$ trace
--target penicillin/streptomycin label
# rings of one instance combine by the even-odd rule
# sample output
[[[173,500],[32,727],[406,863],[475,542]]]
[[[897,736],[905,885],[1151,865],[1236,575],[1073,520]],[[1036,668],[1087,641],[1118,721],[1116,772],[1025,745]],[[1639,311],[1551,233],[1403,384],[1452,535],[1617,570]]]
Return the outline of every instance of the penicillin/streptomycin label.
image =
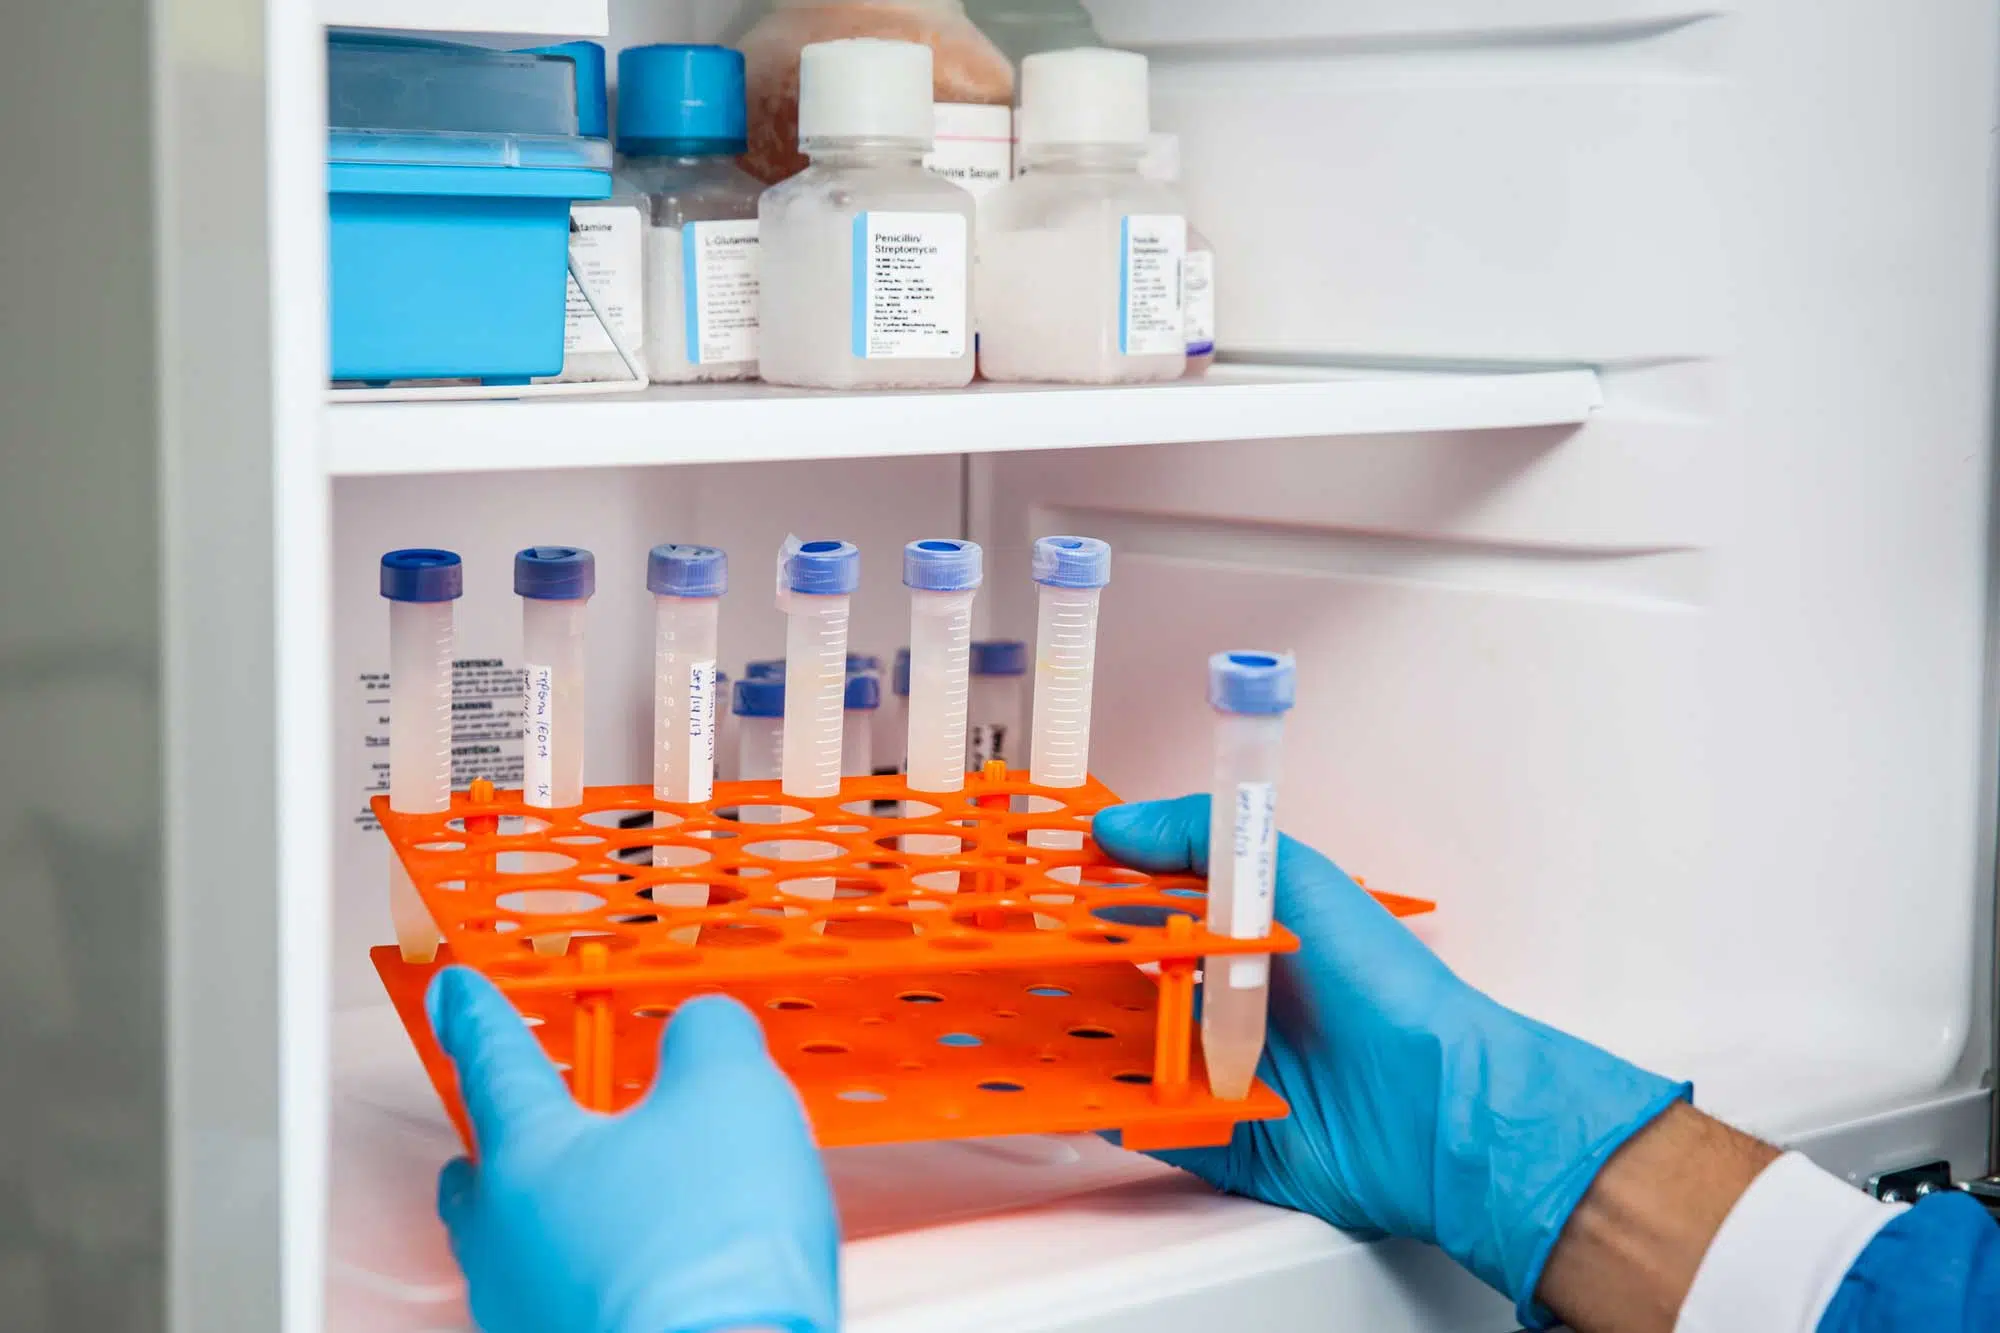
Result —
[[[969,322],[966,295],[970,237],[964,216],[951,213],[867,212],[856,215],[853,222],[852,288],[852,354],[858,358],[956,358],[965,355]]]
[[[1275,785],[1268,782],[1245,782],[1236,786],[1232,854],[1235,888],[1228,934],[1239,939],[1263,938],[1269,934],[1274,914],[1273,892],[1277,838],[1275,814]],[[1261,984],[1268,978],[1268,957],[1230,959],[1229,983],[1232,988],[1250,988]]]
[[[1186,218],[1175,215],[1128,215],[1121,221],[1120,260],[1121,305],[1119,327],[1120,353],[1129,356],[1184,354],[1187,346],[1187,328],[1183,300]]]

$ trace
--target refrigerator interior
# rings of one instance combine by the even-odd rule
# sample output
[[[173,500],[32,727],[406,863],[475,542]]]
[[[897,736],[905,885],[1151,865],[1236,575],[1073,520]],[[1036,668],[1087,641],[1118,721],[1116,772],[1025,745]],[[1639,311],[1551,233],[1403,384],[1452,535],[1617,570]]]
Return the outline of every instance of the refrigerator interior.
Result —
[[[1888,8],[1664,3],[1095,0],[1103,36],[1153,57],[1157,122],[1181,133],[1191,214],[1219,250],[1221,349],[1233,362],[1427,371],[1595,369],[1603,402],[1582,425],[1171,443],[871,459],[865,435],[814,442],[812,461],[565,468],[563,431],[552,428],[543,469],[328,477],[331,1107],[325,1327],[340,1333],[467,1327],[432,1205],[434,1171],[456,1148],[365,957],[389,932],[382,840],[362,815],[376,771],[387,624],[374,562],[394,546],[445,545],[465,556],[459,658],[519,664],[510,553],[534,542],[588,545],[600,563],[590,622],[589,783],[644,781],[649,737],[647,547],[666,539],[723,545],[735,566],[722,620],[724,669],[783,651],[765,572],[786,533],[853,539],[865,553],[851,646],[888,656],[906,637],[898,549],[911,538],[966,533],[989,551],[980,635],[1033,638],[1027,545],[1052,531],[1104,536],[1117,553],[1104,603],[1092,769],[1129,799],[1202,789],[1209,759],[1202,667],[1209,652],[1249,645],[1296,651],[1302,682],[1288,740],[1281,823],[1377,886],[1439,901],[1420,931],[1466,977],[1509,1003],[1695,1084],[1699,1103],[1859,1174],[1929,1146],[1981,1167],[1991,1074],[1994,750],[1987,670],[1995,16],[1971,0],[1930,6],[1922,23]],[[1304,1218],[1225,1198],[1094,1141],[1035,1139],[834,1154],[847,1223],[851,1325],[863,1331],[1196,1328],[1254,1298],[1259,1327],[1309,1313],[1375,1329],[1511,1329],[1505,1307],[1420,1247],[1353,1243]],[[734,6],[617,0],[610,44],[712,36]]]

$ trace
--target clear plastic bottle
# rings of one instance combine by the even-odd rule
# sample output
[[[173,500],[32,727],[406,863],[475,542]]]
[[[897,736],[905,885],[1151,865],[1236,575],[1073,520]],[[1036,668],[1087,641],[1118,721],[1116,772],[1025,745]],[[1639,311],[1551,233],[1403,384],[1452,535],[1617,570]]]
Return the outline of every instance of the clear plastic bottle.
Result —
[[[971,330],[973,203],[971,195],[920,165],[931,139],[930,48],[910,43],[859,39],[809,46],[801,55],[800,141],[813,160],[809,169],[766,191],[760,205],[762,276],[760,374],[771,383],[822,388],[952,388],[971,382],[975,356]]]
[[[1216,345],[1215,253],[1212,244],[1190,221],[1187,227],[1183,285],[1187,343],[1187,377],[1197,377],[1206,373],[1214,364]],[[1157,131],[1151,135],[1139,171],[1147,178],[1177,188],[1181,178],[1181,156],[1179,135]]]
[[[775,184],[806,168],[799,124],[802,52],[808,45],[850,38],[874,38],[919,43],[934,51],[931,99],[935,105],[936,140],[924,164],[976,193],[1002,185],[1010,174],[1009,130],[1014,93],[1014,66],[966,16],[960,0],[777,0],[768,13],[747,30],[739,43],[747,59],[750,97],[749,147],[743,165],[762,180]]]
[[[1185,212],[1176,190],[1139,174],[1149,130],[1147,61],[1140,55],[1103,49],[1081,49],[1032,55],[1022,69],[1021,176],[983,201],[980,211],[980,370],[990,380],[1089,383],[1154,382],[1181,378],[1187,367],[1182,271],[1186,245]]]
[[[966,15],[1017,68],[1028,56],[1047,51],[1103,46],[1090,15],[1077,0],[964,0]]]
[[[654,382],[724,381],[754,378],[758,361],[759,267],[757,205],[762,186],[734,163],[745,142],[743,59],[739,53],[715,46],[653,45],[626,49],[619,57],[618,145],[621,156],[620,187],[641,200],[644,224],[646,364]]]

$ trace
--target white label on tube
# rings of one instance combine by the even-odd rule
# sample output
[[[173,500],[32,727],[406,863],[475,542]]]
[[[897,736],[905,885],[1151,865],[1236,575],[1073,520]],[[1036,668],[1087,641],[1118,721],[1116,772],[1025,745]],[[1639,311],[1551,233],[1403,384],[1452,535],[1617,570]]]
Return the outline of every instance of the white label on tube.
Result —
[[[1233,828],[1233,895],[1228,932],[1233,939],[1254,939],[1268,936],[1273,918],[1273,901],[1277,842],[1274,783],[1253,782],[1237,784]]]
[[[716,743],[716,662],[711,659],[692,663],[689,669],[688,752],[690,764],[688,801],[705,802],[712,798]]]
[[[642,231],[637,208],[627,206],[580,206],[573,208],[570,225],[569,251],[599,304],[629,348],[636,353],[642,345]],[[566,281],[565,354],[614,353],[615,347],[572,276]]]
[[[967,344],[969,255],[966,218],[957,213],[865,212],[856,215],[853,222],[851,353],[862,359],[950,359],[964,356]]]
[[[691,364],[755,362],[759,351],[759,223],[754,219],[728,221],[690,222],[683,225],[682,252],[687,358]]]
[[[1187,343],[1183,298],[1183,274],[1186,228],[1185,218],[1172,215],[1127,215],[1121,225],[1121,280],[1120,353],[1131,356],[1184,354]]]
[[[1235,958],[1228,961],[1228,984],[1231,989],[1253,989],[1264,985],[1268,982],[1270,961],[1267,955],[1247,958]]]
[[[960,186],[978,198],[1007,182],[1012,174],[1013,113],[1011,107],[940,102],[934,105],[935,147],[922,161],[926,169]]]
[[[1215,322],[1214,255],[1212,251],[1189,251],[1185,257],[1185,280],[1184,287],[1187,351],[1190,356],[1206,355],[1215,351]]]
[[[529,806],[548,808],[553,807],[553,741],[554,673],[551,666],[529,663],[525,668],[523,723],[523,800]]]

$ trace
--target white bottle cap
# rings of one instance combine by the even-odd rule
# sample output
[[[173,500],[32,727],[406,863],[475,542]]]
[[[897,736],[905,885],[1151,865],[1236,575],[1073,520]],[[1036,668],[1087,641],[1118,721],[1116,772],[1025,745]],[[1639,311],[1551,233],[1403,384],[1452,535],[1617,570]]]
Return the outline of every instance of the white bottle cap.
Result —
[[[1147,136],[1145,149],[1138,166],[1138,173],[1144,179],[1158,183],[1177,184],[1181,175],[1181,153],[1180,138],[1176,133],[1155,131]]]
[[[1143,55],[1099,47],[1030,54],[1021,67],[1021,138],[1023,145],[1145,145],[1150,127],[1148,103],[1148,61]]]
[[[800,57],[798,126],[801,147],[814,140],[861,139],[908,141],[929,150],[934,144],[933,105],[933,53],[930,47],[916,43],[860,38],[806,45]]]

